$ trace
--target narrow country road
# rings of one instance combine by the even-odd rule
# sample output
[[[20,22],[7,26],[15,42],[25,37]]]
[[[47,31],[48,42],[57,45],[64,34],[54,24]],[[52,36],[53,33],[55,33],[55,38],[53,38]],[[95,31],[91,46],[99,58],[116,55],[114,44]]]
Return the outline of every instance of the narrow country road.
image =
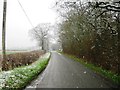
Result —
[[[78,62],[75,61],[70,59],[63,55],[56,52],[52,52],[51,58],[48,65],[44,71],[39,75],[37,79],[33,81],[30,85],[26,87],[26,89],[29,88],[33,88],[31,87],[36,88],[108,88],[112,87],[112,84],[107,81],[103,78],[96,74],[91,70],[88,69],[84,66]]]

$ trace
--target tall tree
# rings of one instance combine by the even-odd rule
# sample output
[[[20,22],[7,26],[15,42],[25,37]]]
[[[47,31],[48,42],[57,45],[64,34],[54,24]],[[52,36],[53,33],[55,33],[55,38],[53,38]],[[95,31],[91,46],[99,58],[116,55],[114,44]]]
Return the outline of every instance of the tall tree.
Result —
[[[78,57],[86,58],[86,60],[95,64],[108,70],[112,70],[112,71],[117,73],[120,71],[117,69],[119,65],[118,56],[118,36],[120,23],[119,22],[119,9],[116,10],[116,8],[120,8],[112,5],[107,4],[108,8],[96,8],[96,2],[87,2],[85,3],[79,0],[69,1],[71,0],[63,0],[59,2],[57,2],[57,8],[59,12],[63,19],[61,23],[60,29],[61,35],[60,33],[60,38],[62,43],[63,51],[66,53],[73,54],[77,56]],[[109,7],[111,7],[113,8],[111,11]]]
[[[30,33],[34,40],[35,39],[36,40],[39,46],[39,48],[40,46],[42,50],[46,51],[48,48],[48,32],[50,28],[50,24],[48,23],[43,23],[45,24],[40,24],[38,25],[34,28],[30,30]]]

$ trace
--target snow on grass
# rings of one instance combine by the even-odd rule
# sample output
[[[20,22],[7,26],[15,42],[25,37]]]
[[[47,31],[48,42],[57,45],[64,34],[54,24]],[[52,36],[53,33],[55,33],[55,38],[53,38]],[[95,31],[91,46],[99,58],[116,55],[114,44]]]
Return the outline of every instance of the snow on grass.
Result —
[[[10,71],[6,71],[5,73],[5,71],[0,73],[0,90],[3,89],[10,89],[8,88],[13,89],[19,89],[23,88],[32,80],[45,68],[47,64],[50,57],[50,53],[47,53],[44,55],[38,60],[30,65],[22,67],[16,68]]]

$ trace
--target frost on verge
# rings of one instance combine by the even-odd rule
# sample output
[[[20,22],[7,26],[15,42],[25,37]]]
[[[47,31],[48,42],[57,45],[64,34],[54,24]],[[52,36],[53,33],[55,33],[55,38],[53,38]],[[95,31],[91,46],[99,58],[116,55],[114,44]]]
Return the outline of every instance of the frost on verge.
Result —
[[[43,63],[44,59],[46,62],[46,59],[47,61],[50,55],[50,53],[47,53],[41,57],[40,58],[40,59],[30,65],[20,68],[22,67],[19,68],[16,68],[12,70],[8,71],[1,72],[0,75],[0,90],[3,88],[19,88],[20,87],[19,84],[23,84],[26,83],[26,80],[29,80],[30,77],[33,76],[31,77],[35,76],[36,72],[40,72],[38,70],[42,69],[42,65],[41,67],[39,63]]]

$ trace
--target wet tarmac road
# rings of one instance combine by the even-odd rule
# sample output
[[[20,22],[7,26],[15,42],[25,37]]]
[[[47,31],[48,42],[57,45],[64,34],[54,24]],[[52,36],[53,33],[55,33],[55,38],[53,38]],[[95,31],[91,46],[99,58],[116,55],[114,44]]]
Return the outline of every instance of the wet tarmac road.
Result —
[[[87,68],[78,62],[75,61],[70,59],[67,57],[61,54],[56,52],[52,52],[51,58],[49,62],[47,67],[46,68],[42,73],[42,74],[39,75],[37,79],[32,82],[26,89],[29,88],[111,88],[113,85],[97,74],[93,72],[93,71]]]

